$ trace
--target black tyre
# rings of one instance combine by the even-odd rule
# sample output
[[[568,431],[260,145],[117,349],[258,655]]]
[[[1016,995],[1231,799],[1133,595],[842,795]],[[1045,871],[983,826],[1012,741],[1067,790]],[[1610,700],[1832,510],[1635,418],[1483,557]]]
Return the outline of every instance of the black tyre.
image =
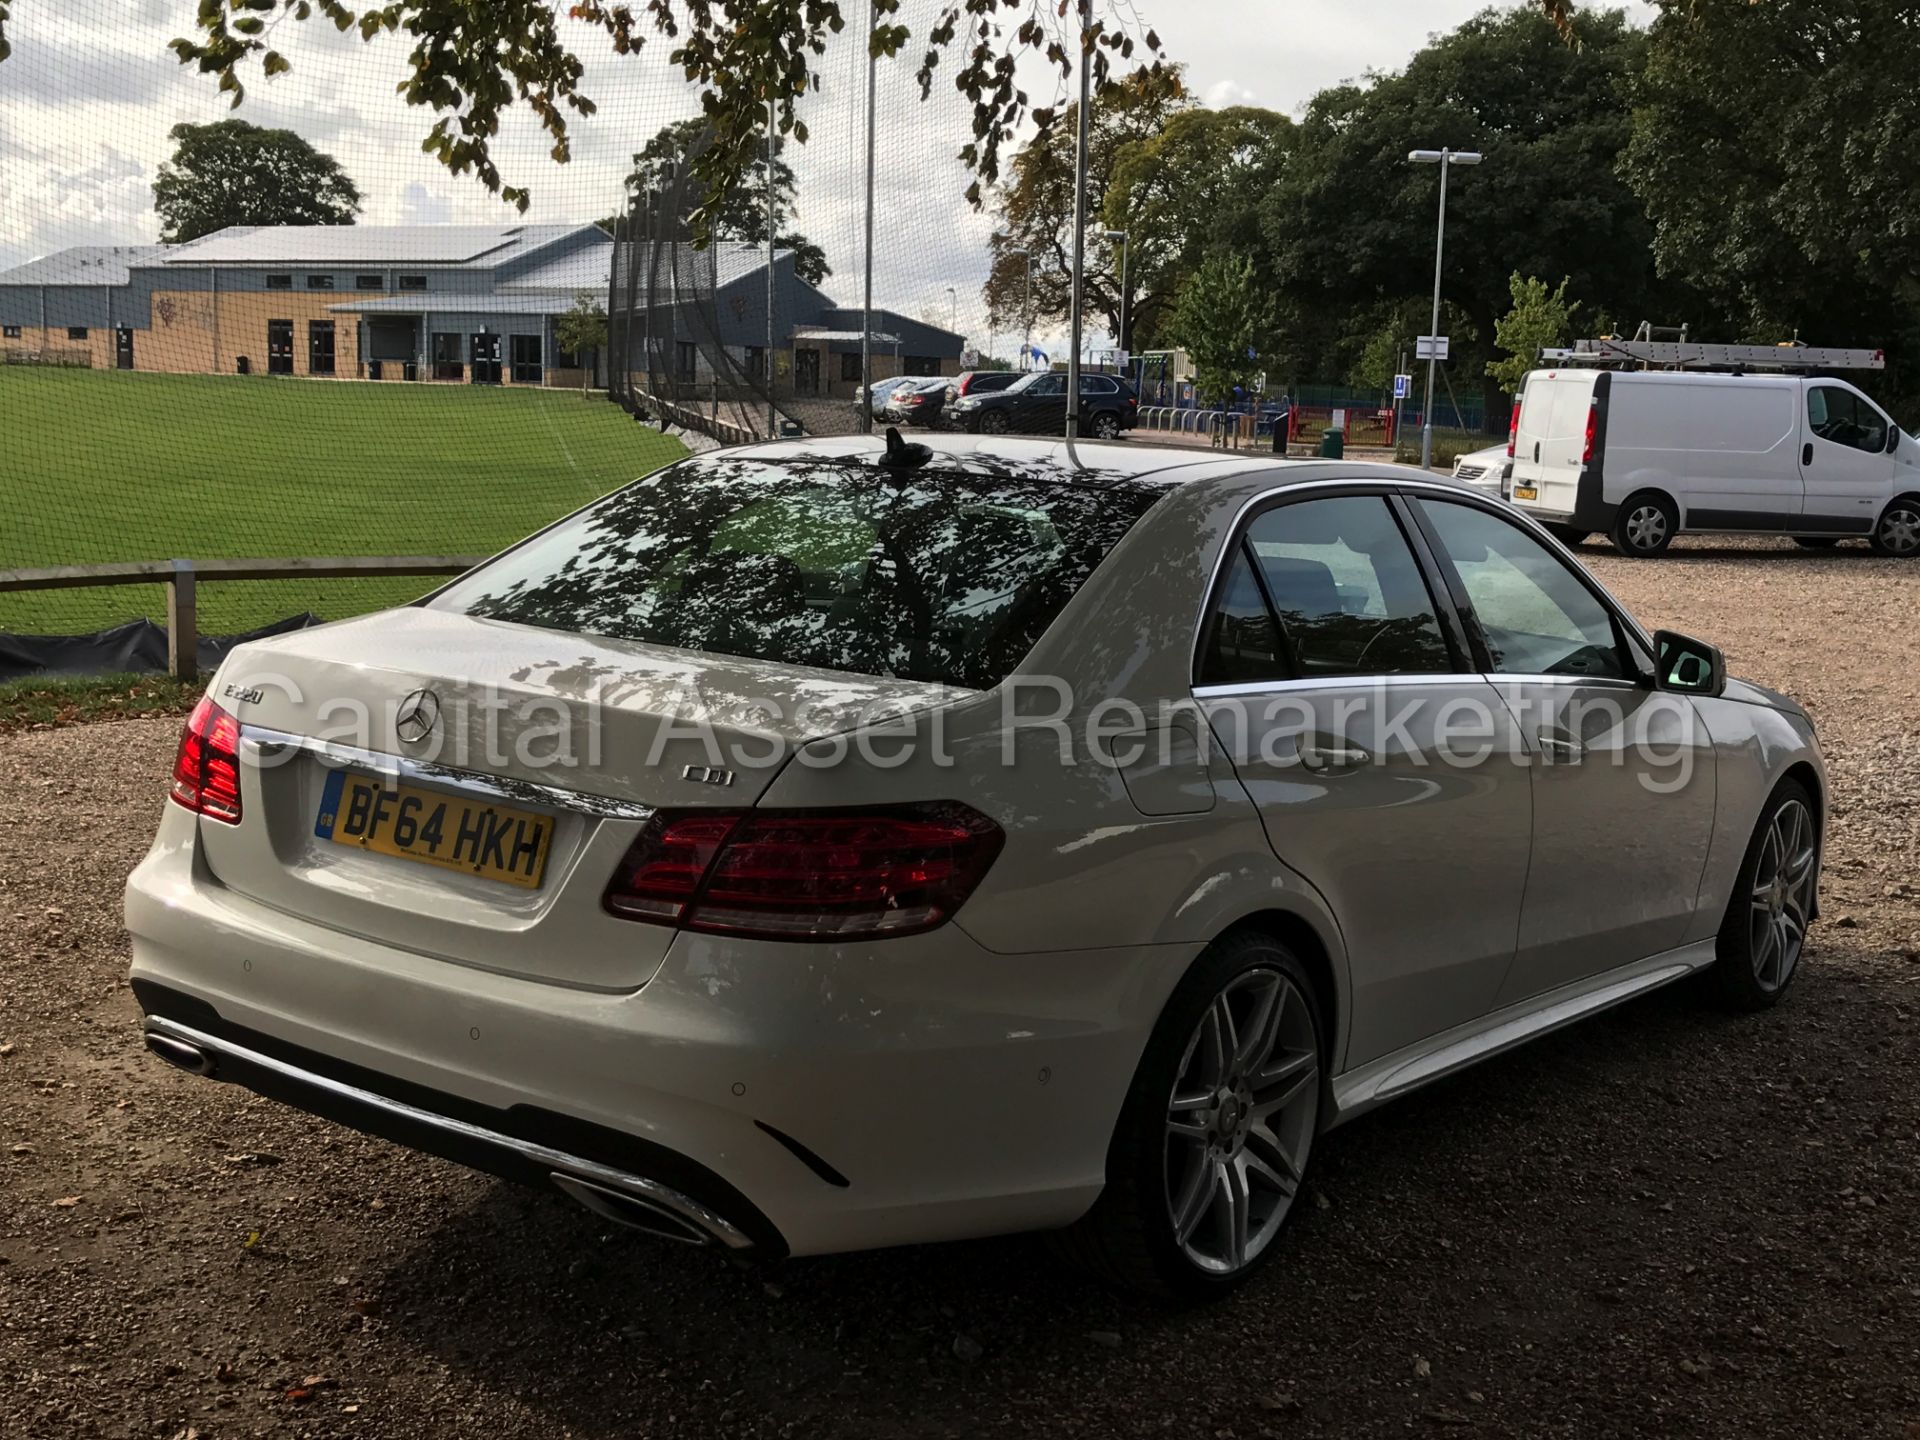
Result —
[[[1753,1011],[1777,1004],[1799,971],[1817,883],[1821,840],[1813,800],[1804,786],[1792,780],[1781,783],[1763,809],[1737,875],[1717,943],[1718,959],[1709,973],[1719,997],[1732,1008]]]
[[[1555,538],[1568,547],[1576,546],[1586,541],[1591,536],[1591,531],[1569,523],[1545,523],[1544,528]]]
[[[1120,432],[1120,419],[1115,413],[1103,411],[1095,414],[1090,421],[1090,432],[1093,437],[1104,440],[1116,438]]]
[[[1319,1122],[1324,1044],[1316,986],[1288,948],[1261,932],[1237,932],[1219,940],[1204,953],[1170,998],[1143,1056],[1110,1145],[1106,1188],[1088,1215],[1058,1237],[1065,1256],[1110,1285],[1165,1298],[1204,1299],[1227,1293],[1269,1260],[1298,1200]]]
[[[1808,537],[1803,536],[1794,538],[1797,545],[1803,548],[1818,550],[1831,549],[1839,543],[1837,537]]]
[[[1876,554],[1896,558],[1912,558],[1920,554],[1920,497],[1910,495],[1896,498],[1882,514],[1871,537],[1871,545]]]
[[[997,410],[987,410],[978,417],[977,428],[979,432],[989,434],[1006,434],[1009,429],[1009,421],[1005,412]]]
[[[1609,536],[1619,553],[1638,558],[1648,558],[1662,554],[1667,550],[1678,529],[1677,509],[1669,498],[1658,492],[1646,491],[1635,494],[1619,507]]]

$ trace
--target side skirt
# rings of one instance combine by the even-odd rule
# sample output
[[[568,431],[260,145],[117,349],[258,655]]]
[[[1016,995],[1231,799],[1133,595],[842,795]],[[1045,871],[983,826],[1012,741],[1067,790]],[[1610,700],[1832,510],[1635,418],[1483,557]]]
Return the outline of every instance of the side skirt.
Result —
[[[1610,970],[1495,1012],[1347,1072],[1332,1081],[1333,1114],[1327,1129],[1432,1081],[1674,981],[1715,962],[1715,939],[1709,938]]]

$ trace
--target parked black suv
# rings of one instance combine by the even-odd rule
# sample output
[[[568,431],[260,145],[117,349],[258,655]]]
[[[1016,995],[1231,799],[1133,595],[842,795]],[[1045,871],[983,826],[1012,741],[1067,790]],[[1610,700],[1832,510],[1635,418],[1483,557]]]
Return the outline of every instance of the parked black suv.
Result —
[[[992,393],[962,396],[948,402],[947,420],[973,433],[1065,434],[1067,378],[1064,373],[1051,371],[1026,374],[1004,389]],[[1120,377],[1102,374],[1084,374],[1080,377],[1082,433],[1095,438],[1113,438],[1136,425],[1140,400],[1130,383]]]

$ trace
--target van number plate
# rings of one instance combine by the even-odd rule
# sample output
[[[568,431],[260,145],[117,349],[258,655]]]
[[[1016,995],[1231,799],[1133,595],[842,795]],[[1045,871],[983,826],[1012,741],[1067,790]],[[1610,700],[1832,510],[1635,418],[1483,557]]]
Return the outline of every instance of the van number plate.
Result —
[[[1537,500],[1538,496],[1537,486],[1516,486],[1513,491],[1513,498],[1517,500]]]

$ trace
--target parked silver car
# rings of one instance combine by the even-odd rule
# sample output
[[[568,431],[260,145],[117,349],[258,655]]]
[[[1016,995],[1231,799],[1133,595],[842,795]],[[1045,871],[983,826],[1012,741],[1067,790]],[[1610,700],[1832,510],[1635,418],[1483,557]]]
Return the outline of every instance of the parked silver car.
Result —
[[[1770,1007],[1794,980],[1815,906],[1827,788],[1811,721],[1791,700],[1729,678],[1710,644],[1644,629],[1542,529],[1509,509],[1416,470],[990,437],[766,444],[688,459],[604,498],[411,606],[236,647],[186,727],[159,836],[127,886],[133,984],[153,1051],[180,1066],[573,1198],[604,1217],[743,1257],[805,1254],[1040,1229],[1113,1282],[1164,1295],[1218,1294],[1271,1258],[1327,1128],[1478,1060],[1697,971],[1731,1004]]]
[[[1512,458],[1504,444],[1490,447],[1463,455],[1456,460],[1452,475],[1455,480],[1491,498],[1502,500],[1510,500],[1511,488]]]

